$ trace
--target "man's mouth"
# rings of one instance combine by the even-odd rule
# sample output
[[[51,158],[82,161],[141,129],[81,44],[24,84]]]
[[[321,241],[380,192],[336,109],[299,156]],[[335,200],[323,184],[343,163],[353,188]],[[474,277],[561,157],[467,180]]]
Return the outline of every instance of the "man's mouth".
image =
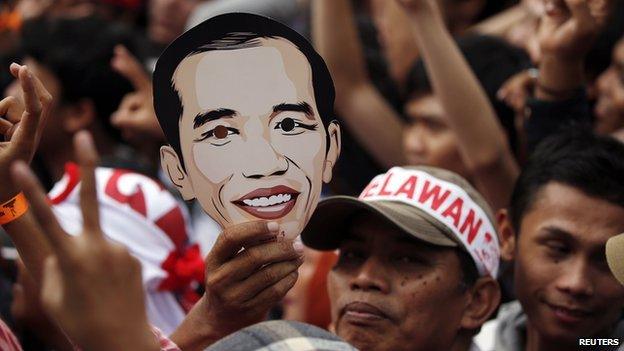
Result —
[[[593,311],[589,310],[589,309],[571,306],[567,306],[555,304],[548,303],[544,303],[548,306],[555,316],[557,320],[565,324],[574,324],[582,322],[586,320],[594,315]]]
[[[349,323],[359,325],[363,325],[375,323],[381,321],[388,319],[388,317],[382,310],[375,306],[368,303],[362,302],[351,302],[343,307],[341,312],[343,320]]]
[[[263,188],[257,189],[232,202],[239,207],[254,216],[262,219],[269,220],[283,217],[291,211],[295,204],[299,193],[293,189],[283,185],[270,188]]]

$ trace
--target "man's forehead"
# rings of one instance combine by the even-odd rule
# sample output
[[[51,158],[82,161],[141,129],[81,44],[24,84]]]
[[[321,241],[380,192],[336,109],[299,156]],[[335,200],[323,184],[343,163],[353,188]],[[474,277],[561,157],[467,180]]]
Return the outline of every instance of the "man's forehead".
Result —
[[[584,243],[589,246],[603,245],[611,236],[620,233],[624,228],[624,208],[599,198],[585,194],[581,190],[568,185],[556,182],[551,182],[544,186],[536,192],[533,202],[523,219],[536,221],[542,232],[560,237],[565,237]]]

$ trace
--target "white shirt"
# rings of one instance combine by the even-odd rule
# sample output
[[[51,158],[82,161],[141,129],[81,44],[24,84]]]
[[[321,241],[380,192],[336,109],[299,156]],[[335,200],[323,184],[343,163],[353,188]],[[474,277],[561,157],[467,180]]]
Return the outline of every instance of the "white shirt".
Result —
[[[192,288],[201,282],[180,279],[171,264],[187,253],[190,246],[191,230],[187,212],[161,184],[145,176],[126,170],[107,168],[96,168],[97,193],[100,213],[100,224],[103,232],[108,239],[126,247],[133,256],[138,259],[142,267],[142,280],[146,295],[146,309],[150,323],[154,325],[168,335],[181,323],[192,303],[189,299],[192,295]],[[82,218],[79,202],[79,168],[74,164],[66,164],[66,171],[62,179],[58,181],[48,195],[53,205],[53,210],[62,227],[71,235],[79,235],[82,231]],[[202,270],[197,276],[203,276],[203,266],[197,268]],[[197,263],[197,258],[189,259]]]

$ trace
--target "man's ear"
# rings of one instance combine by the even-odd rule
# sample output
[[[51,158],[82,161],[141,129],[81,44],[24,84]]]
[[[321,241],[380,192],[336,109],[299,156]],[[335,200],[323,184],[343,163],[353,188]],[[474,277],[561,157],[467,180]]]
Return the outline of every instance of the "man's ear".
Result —
[[[163,171],[177,188],[184,200],[191,200],[195,198],[195,195],[191,183],[187,174],[184,170],[180,159],[175,151],[171,146],[166,145],[161,147],[160,151],[161,163],[161,167]]]
[[[62,123],[62,127],[65,132],[72,134],[84,129],[90,129],[95,120],[96,116],[95,107],[93,101],[89,99],[82,99],[75,103],[69,104],[63,107],[66,111]]]
[[[337,161],[340,154],[341,148],[341,132],[339,123],[336,121],[332,121],[329,125],[327,129],[329,145],[326,156],[322,175],[324,183],[328,183],[331,181],[333,174],[333,169]]]
[[[475,330],[479,328],[488,320],[491,315],[499,306],[501,297],[501,292],[498,282],[489,276],[485,276],[478,279],[472,287],[470,287],[467,293],[470,294],[469,300],[464,311],[461,322],[461,328],[468,330]]]
[[[504,209],[500,209],[497,214],[498,229],[499,235],[500,246],[500,251],[501,259],[505,261],[511,261],[515,258],[516,238],[516,234],[512,224],[511,219],[509,215],[508,210]]]

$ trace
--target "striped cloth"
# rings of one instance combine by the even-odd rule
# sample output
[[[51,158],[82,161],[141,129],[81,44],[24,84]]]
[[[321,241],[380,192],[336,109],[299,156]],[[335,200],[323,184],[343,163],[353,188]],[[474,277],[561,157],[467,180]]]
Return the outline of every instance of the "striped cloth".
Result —
[[[22,351],[22,349],[19,342],[8,326],[0,319],[0,350],[5,351]],[[172,351],[176,349],[172,349]]]
[[[232,350],[245,351],[352,351],[358,351],[353,347],[335,335],[321,328],[300,322],[280,320],[259,323],[236,332],[212,345],[206,351],[228,351]]]

